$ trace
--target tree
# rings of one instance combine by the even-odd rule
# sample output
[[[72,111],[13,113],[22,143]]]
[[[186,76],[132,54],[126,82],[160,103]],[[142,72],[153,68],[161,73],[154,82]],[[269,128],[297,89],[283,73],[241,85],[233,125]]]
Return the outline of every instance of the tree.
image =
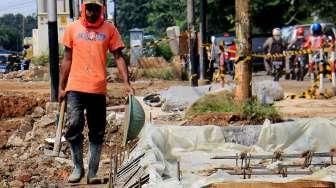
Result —
[[[164,34],[167,27],[173,26],[175,25],[180,26],[184,31],[187,27],[186,16],[186,0],[176,0],[172,1],[160,0],[156,0],[151,3],[150,10],[150,12],[147,17],[148,23],[149,25],[147,31],[148,32],[160,35]]]
[[[236,10],[235,8],[236,16],[236,34],[238,42],[238,49],[237,54],[239,55],[239,59],[236,68],[236,81],[237,85],[235,91],[235,99],[239,102],[245,102],[250,99],[252,95],[251,90],[251,84],[252,76],[251,65],[250,61],[248,57],[251,51],[251,37],[250,39],[251,32],[250,17],[251,19],[250,4],[250,0],[236,0]]]
[[[251,3],[251,16],[252,34],[261,34],[270,33],[273,27],[280,27],[290,25],[310,23],[316,18],[320,20],[333,22],[336,18],[336,12],[334,8],[336,5],[336,1],[324,0],[317,1],[313,0],[253,0]],[[180,26],[182,30],[186,30],[186,0],[172,0],[168,1],[164,0],[119,0],[118,5],[118,26],[124,36],[129,37],[129,29],[136,27],[145,29],[145,32],[160,36],[164,35],[165,28],[172,25]],[[234,0],[208,0],[207,25],[207,36],[228,32],[233,33],[235,30],[235,4]],[[195,28],[198,28],[199,16],[199,1],[195,1],[195,7],[196,23]]]
[[[144,28],[148,27],[148,24],[147,17],[149,13],[150,8],[151,0],[147,1],[148,0],[119,0],[117,10],[118,14],[117,21],[119,29],[121,33],[127,41],[129,38],[129,30],[136,27],[139,28]]]
[[[25,17],[23,15],[19,14],[13,15],[15,14],[6,14],[1,17],[0,18],[0,41],[3,47],[9,50],[18,51],[22,50],[23,39],[23,35],[24,33],[24,37],[31,37],[32,35],[32,29],[36,28],[37,26],[37,21],[36,17],[32,15]],[[23,23],[24,25],[24,32],[23,29]]]

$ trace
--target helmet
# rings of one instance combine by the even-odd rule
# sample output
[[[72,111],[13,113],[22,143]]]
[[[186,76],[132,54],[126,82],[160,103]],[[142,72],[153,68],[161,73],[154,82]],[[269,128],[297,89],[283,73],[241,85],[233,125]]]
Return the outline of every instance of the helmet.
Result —
[[[274,28],[272,31],[272,35],[275,36],[281,36],[281,32],[280,28]]]
[[[281,38],[281,32],[280,28],[274,28],[272,31],[273,38],[277,41],[279,41]]]
[[[304,28],[302,27],[298,27],[296,30],[296,37],[304,37]]]
[[[310,28],[311,30],[311,34],[314,35],[321,35],[322,33],[322,27],[320,23],[313,23]]]

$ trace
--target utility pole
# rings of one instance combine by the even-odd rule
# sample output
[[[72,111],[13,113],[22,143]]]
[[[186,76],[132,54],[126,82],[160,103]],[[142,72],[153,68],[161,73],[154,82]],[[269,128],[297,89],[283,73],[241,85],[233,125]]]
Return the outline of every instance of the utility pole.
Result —
[[[251,51],[251,44],[250,33],[251,35],[250,15],[251,11],[250,6],[250,0],[235,0],[236,27],[237,45],[238,49],[237,53],[239,58],[235,68],[236,82],[237,85],[235,91],[235,100],[239,102],[244,102],[250,99],[252,95],[251,88],[251,82],[252,78],[251,65],[249,56]]]
[[[51,101],[55,103],[58,99],[58,95],[59,75],[59,56],[58,35],[57,16],[56,1],[54,0],[49,0],[47,1],[48,5],[48,22],[49,52],[49,64],[50,68],[51,88]]]
[[[113,0],[114,7],[113,16],[113,22],[116,27],[117,27],[117,0]]]
[[[74,17],[76,21],[79,17],[80,7],[80,5],[79,0],[74,0]]]
[[[69,15],[73,22],[74,18],[74,1],[73,0],[69,0],[69,14],[71,15]]]
[[[193,86],[194,87],[198,85],[197,75],[196,58],[196,40],[195,25],[195,21],[194,14],[195,16],[194,9],[194,0],[187,0],[187,17],[188,25],[189,39],[188,43],[189,49],[189,67],[191,86]]]
[[[206,27],[206,20],[207,4],[207,0],[200,0],[200,26],[199,24],[200,29],[200,33],[199,38],[200,36],[199,42],[200,40],[199,49],[199,66],[200,76],[200,80],[204,81],[205,77],[206,67],[206,52],[205,48],[206,48],[204,44],[206,44],[206,32],[207,34]]]
[[[103,2],[105,9],[105,10],[104,14],[106,21],[108,17],[107,8],[107,0],[103,0]]]
[[[26,16],[22,15],[22,47],[24,45],[25,31],[25,17]]]

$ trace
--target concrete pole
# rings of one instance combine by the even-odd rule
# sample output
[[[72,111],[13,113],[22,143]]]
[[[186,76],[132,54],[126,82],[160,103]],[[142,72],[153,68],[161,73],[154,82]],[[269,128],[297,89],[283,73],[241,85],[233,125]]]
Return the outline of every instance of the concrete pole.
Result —
[[[80,5],[79,0],[74,0],[74,18],[76,21],[79,17],[80,13],[79,14],[80,10]]]
[[[200,76],[200,80],[204,80],[205,79],[205,75],[206,69],[205,71],[206,59],[206,52],[204,44],[206,44],[206,22],[207,3],[207,0],[200,0],[200,26],[199,24],[200,29],[200,33],[199,38],[200,36],[199,42],[200,40],[199,51],[199,66]]]
[[[59,75],[59,52],[58,37],[57,16],[57,10],[56,1],[54,0],[48,0],[48,22],[49,52],[49,64],[50,68],[51,88],[51,101],[55,103],[58,99],[58,95]]]
[[[22,15],[22,46],[24,46],[25,32],[25,17],[26,16]]]
[[[235,10],[236,18],[236,34],[238,42],[237,41],[238,47],[238,53],[240,61],[238,61],[235,69],[236,73],[236,83],[237,85],[235,91],[235,100],[238,102],[244,102],[250,99],[252,95],[251,88],[252,73],[250,59],[249,61],[248,57],[251,51],[251,41],[250,37],[251,33],[250,16],[251,11],[250,10],[250,0],[236,0]]]

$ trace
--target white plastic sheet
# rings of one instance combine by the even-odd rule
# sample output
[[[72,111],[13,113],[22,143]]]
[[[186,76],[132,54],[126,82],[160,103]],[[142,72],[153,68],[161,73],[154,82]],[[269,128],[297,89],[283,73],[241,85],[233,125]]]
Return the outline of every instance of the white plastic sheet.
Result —
[[[268,124],[263,125],[258,139],[255,145],[249,147],[233,143],[229,143],[225,141],[230,133],[230,128],[212,126],[192,127],[170,126],[161,126],[147,125],[141,134],[141,138],[137,147],[132,154],[134,156],[145,151],[146,157],[142,159],[141,164],[150,175],[150,183],[144,187],[155,187],[200,187],[211,183],[229,181],[243,181],[240,176],[232,176],[220,170],[209,176],[204,170],[220,167],[231,166],[235,164],[235,160],[211,160],[210,158],[216,155],[234,155],[243,151],[248,151],[254,154],[272,154],[276,149],[281,149],[286,153],[300,153],[306,150],[313,150],[317,152],[328,152],[330,148],[336,144],[336,123],[330,120],[320,118],[306,119],[291,122],[275,124],[272,125]],[[259,180],[272,181],[288,181],[301,178],[317,180],[327,180],[336,182],[336,167],[330,167],[318,171],[312,175],[303,177],[297,176],[290,176],[285,179],[275,176],[255,177]],[[182,175],[183,177],[181,182],[177,182],[177,175],[176,162],[178,159],[181,163]],[[289,163],[292,161],[284,161],[284,163]]]

